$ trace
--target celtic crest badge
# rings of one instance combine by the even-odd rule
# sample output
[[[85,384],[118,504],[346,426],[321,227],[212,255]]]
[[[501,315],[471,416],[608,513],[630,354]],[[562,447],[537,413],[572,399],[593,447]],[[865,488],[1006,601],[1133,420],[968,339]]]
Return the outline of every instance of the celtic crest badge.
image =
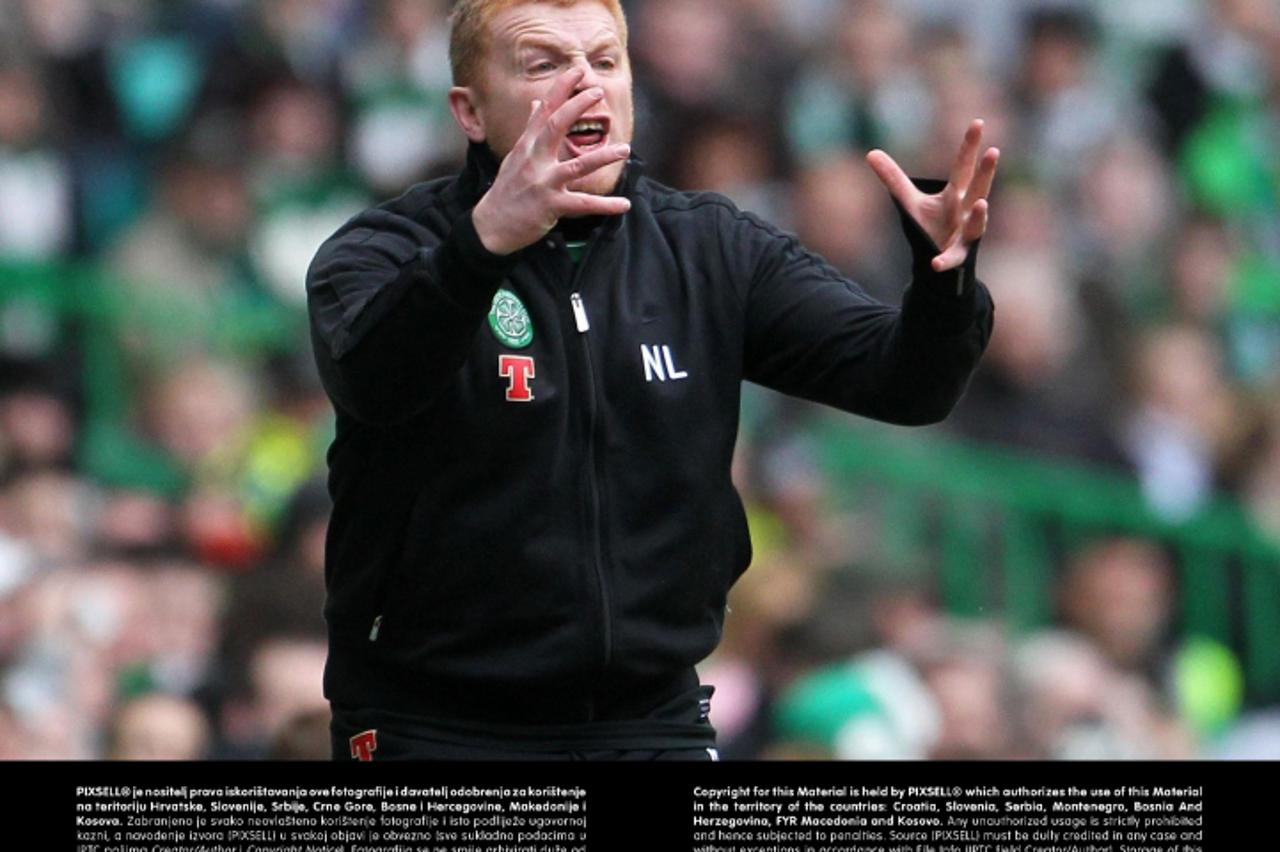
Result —
[[[532,342],[534,332],[531,319],[524,305],[514,293],[505,289],[499,289],[494,297],[488,317],[489,324],[494,335],[500,342],[509,347],[518,349],[526,347]]]

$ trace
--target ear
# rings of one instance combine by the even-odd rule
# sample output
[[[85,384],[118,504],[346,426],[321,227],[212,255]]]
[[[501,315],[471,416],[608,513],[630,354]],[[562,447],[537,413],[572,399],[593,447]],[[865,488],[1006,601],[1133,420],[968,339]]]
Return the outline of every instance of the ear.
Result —
[[[476,92],[472,87],[463,87],[455,86],[450,89],[448,97],[450,109],[457,123],[463,132],[471,142],[484,142],[487,137],[482,114]]]

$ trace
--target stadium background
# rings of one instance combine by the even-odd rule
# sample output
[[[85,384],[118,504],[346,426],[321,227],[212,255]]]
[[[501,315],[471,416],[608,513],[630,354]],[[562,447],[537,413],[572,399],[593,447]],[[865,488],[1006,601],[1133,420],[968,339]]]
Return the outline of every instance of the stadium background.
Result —
[[[726,757],[1129,758],[1280,756],[1280,7],[1270,0],[1137,0],[1125,3],[1006,0],[635,0],[628,2],[638,100],[637,150],[657,178],[684,188],[715,189],[786,227],[884,300],[898,299],[908,268],[891,205],[861,156],[883,146],[915,174],[944,175],[967,120],[980,115],[1003,156],[980,268],[999,305],[996,336],[969,393],[946,425],[918,430],[880,428],[754,389],[747,391],[736,477],[749,509],[757,559],[733,595],[724,645],[704,666]],[[351,214],[417,180],[457,169],[462,142],[447,111],[445,0],[6,0],[0,20],[0,758],[313,757],[326,752],[322,635],[323,459],[332,417],[311,367],[301,280],[315,246]]]

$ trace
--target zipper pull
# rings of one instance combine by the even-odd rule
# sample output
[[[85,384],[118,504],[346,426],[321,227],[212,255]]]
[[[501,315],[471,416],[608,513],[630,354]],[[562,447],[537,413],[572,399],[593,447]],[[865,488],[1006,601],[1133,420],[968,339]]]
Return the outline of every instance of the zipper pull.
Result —
[[[378,615],[374,620],[372,626],[369,636],[369,642],[376,642],[379,634],[383,617],[382,615]]]
[[[590,327],[581,295],[577,292],[571,293],[571,303],[575,319],[577,331],[581,333],[587,332]]]

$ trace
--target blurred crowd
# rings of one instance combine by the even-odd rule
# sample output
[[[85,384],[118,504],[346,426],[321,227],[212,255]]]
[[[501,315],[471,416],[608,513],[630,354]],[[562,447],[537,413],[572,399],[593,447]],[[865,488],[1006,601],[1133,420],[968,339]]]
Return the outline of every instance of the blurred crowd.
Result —
[[[316,246],[352,214],[421,180],[457,171],[465,148],[448,110],[447,0],[6,0],[0,20],[0,758],[325,757],[323,544],[329,505],[323,482],[332,415],[311,364],[302,279]],[[945,176],[968,120],[980,116],[1003,155],[979,269],[998,303],[996,334],[967,395],[938,433],[1133,478],[1154,515],[1176,524],[1223,495],[1242,504],[1260,530],[1280,532],[1280,9],[1272,0],[626,0],[636,83],[637,149],[651,177],[682,188],[718,191],[789,230],[880,299],[898,301],[910,267],[894,210],[862,156],[884,147],[913,175]],[[998,617],[959,621],[942,609],[930,565],[890,564],[878,553],[876,524],[848,514],[808,441],[814,410],[756,389],[747,395],[737,479],[751,518],[757,559],[733,593],[724,645],[703,667],[727,758],[1146,758],[1280,755],[1280,712],[1244,705],[1241,665],[1229,649],[1180,630],[1180,565],[1164,543],[1121,534],[1097,538],[1058,555],[1049,624],[1014,635]],[[74,276],[75,299],[57,296]]]

